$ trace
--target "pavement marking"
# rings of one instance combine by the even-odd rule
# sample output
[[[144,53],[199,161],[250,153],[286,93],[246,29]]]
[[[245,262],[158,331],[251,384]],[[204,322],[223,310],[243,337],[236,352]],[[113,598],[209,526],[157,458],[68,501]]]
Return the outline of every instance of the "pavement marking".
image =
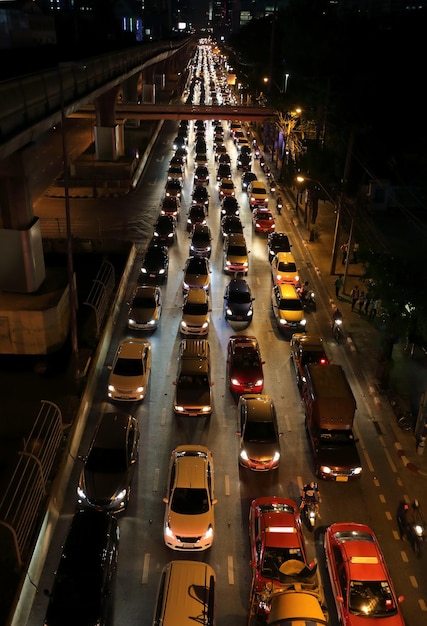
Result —
[[[159,468],[155,468],[154,472],[153,485],[153,492],[157,494],[159,481],[160,470]]]
[[[388,521],[391,521],[393,518],[390,512],[388,511],[386,511],[386,514],[385,514]]]
[[[231,491],[230,490],[230,478],[228,474],[226,474],[224,478],[225,488],[225,494],[226,496],[230,496]]]
[[[230,585],[234,585],[234,568],[233,557],[228,555],[227,559],[227,563],[228,581]]]
[[[288,415],[286,414],[285,413],[284,419],[287,432],[291,432],[292,431],[291,422]]]
[[[425,474],[423,473],[425,472],[421,472],[419,468],[409,460],[406,456],[405,450],[401,446],[400,442],[396,441],[395,440],[394,445],[396,450],[399,457],[406,468],[411,471],[415,473]]]
[[[144,556],[143,566],[141,583],[143,584],[147,584],[148,580],[149,567],[150,559],[150,553],[146,553]]]
[[[418,584],[417,580],[415,576],[411,575],[409,578],[411,583],[414,588],[418,589]]]
[[[423,611],[427,611],[427,605],[424,599],[419,599],[419,605],[421,610]]]
[[[380,486],[380,482],[377,477],[374,477],[373,481],[375,486],[378,487]]]
[[[397,473],[397,469],[391,457],[390,453],[387,448],[384,448],[384,452],[387,459],[391,468],[394,473]]]
[[[401,551],[401,556],[402,560],[406,563],[410,561],[409,560],[406,552],[405,551]]]
[[[166,422],[166,408],[162,408],[161,413],[161,418],[160,422],[161,426],[164,426]]]
[[[380,494],[379,497],[380,502],[383,504],[386,502],[386,499],[384,495],[382,494]]]
[[[398,531],[394,530],[393,531],[393,535],[394,539],[400,541],[400,537]]]

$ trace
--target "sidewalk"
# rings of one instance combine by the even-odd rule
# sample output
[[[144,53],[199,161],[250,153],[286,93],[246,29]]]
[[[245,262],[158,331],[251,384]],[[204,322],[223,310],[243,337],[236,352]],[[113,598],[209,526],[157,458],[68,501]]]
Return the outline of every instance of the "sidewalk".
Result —
[[[279,185],[287,209],[300,226],[300,231],[314,260],[316,273],[321,277],[329,295],[331,309],[338,305],[343,314],[345,333],[349,349],[357,353],[362,357],[370,382],[369,390],[373,403],[379,408],[388,410],[396,438],[395,448],[399,457],[408,470],[427,477],[427,452],[422,448],[417,450],[417,442],[413,429],[407,431],[401,430],[397,424],[397,416],[412,413],[414,428],[418,412],[421,395],[427,388],[427,355],[419,349],[399,343],[394,346],[392,364],[386,389],[382,383],[384,379],[383,365],[380,358],[381,350],[381,320],[379,316],[371,320],[363,311],[359,314],[358,305],[352,312],[350,292],[356,284],[364,292],[368,291],[362,280],[364,269],[361,263],[349,263],[345,284],[336,299],[334,282],[338,275],[344,276],[345,271],[339,246],[348,240],[348,233],[342,232],[338,244],[338,252],[334,276],[330,274],[336,221],[335,206],[330,202],[320,200],[316,226],[317,237],[315,241],[310,241],[310,232],[304,223],[304,207],[300,205],[300,210],[295,213],[296,197],[292,190]],[[279,174],[269,154],[266,159],[277,181]]]

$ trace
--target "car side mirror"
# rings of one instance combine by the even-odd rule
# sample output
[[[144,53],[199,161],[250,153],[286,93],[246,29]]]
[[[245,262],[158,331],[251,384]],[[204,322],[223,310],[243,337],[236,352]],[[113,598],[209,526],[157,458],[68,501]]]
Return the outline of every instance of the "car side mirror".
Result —
[[[241,431],[236,431],[236,433],[235,434],[239,436],[241,436]]]
[[[398,603],[402,603],[404,601],[405,597],[403,595],[399,595],[401,596],[398,596]]]
[[[217,504],[218,500],[217,499],[213,499],[215,500],[212,500],[212,505],[213,505]]]
[[[261,364],[264,365],[265,363],[265,361],[261,361]]]
[[[173,381],[172,383],[175,387],[177,385],[177,381]]]
[[[341,603],[344,603],[344,600],[342,596],[336,596],[336,600]]]
[[[167,499],[169,498],[165,497],[161,500],[163,500],[163,502],[167,504],[169,500]]]
[[[255,297],[254,297],[250,299],[253,301],[251,302],[255,301]]]
[[[107,369],[112,370],[112,365],[108,365],[107,368]]]

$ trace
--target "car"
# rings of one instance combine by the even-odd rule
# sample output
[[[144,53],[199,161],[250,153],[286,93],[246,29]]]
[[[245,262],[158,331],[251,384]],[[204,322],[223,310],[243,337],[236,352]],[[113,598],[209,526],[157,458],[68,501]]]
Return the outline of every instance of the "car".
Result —
[[[239,122],[232,121],[231,123],[230,121],[230,136],[233,137],[237,131],[243,131],[241,123]]]
[[[194,123],[194,127],[197,131],[198,128],[199,130],[201,129],[205,130],[206,129],[206,125],[205,120],[201,119],[197,119]]]
[[[185,148],[187,144],[186,136],[182,135],[177,135],[174,140],[173,143],[173,148],[175,151],[180,148]]]
[[[236,128],[233,132],[233,140],[236,145],[237,145],[238,141],[242,139],[247,141],[245,134],[241,126],[240,128]]]
[[[231,233],[224,239],[223,266],[223,271],[227,274],[234,274],[238,273],[247,274],[249,265],[249,250],[248,252],[245,238],[243,234]]]
[[[218,182],[222,180],[223,179],[231,179],[232,177],[231,167],[230,164],[226,163],[219,163],[217,170],[216,178]]]
[[[183,286],[183,291],[184,295],[191,287],[201,288],[208,292],[210,287],[210,268],[208,258],[191,256],[187,259],[184,269]]]
[[[367,525],[351,522],[335,523],[326,528],[324,539],[326,562],[338,616],[338,622],[344,626],[358,626],[363,623],[367,625],[380,623],[385,626],[404,626],[405,622],[400,607],[401,597],[397,597],[383,554],[375,534]]]
[[[225,196],[221,202],[221,208],[220,212],[221,220],[225,215],[234,216],[239,216],[240,213],[239,208],[239,204],[235,196]]]
[[[163,282],[167,279],[169,264],[169,255],[167,247],[156,243],[149,245],[144,256],[141,266],[141,273],[143,282],[151,282],[158,283]]]
[[[192,204],[203,205],[208,213],[209,205],[209,194],[206,187],[202,185],[196,185],[193,190],[192,199]]]
[[[83,509],[74,514],[62,551],[56,572],[52,590],[49,594],[49,601],[43,624],[47,626],[57,626],[67,624],[79,624],[79,626],[106,626],[111,623],[112,603],[117,565],[120,534],[117,519],[113,514]]]
[[[176,157],[181,158],[184,162],[186,165],[187,159],[187,149],[185,145],[182,145],[175,149],[175,152],[174,157]]]
[[[224,129],[220,122],[219,124],[216,124],[213,129],[213,136],[215,139],[215,136],[220,136],[224,137]]]
[[[138,401],[143,400],[146,394],[151,368],[151,360],[152,356],[151,343],[145,339],[131,339],[127,338],[121,341],[115,355],[112,366],[108,367],[111,371],[108,382],[108,396],[111,400],[122,401]]]
[[[219,164],[226,164],[231,165],[231,159],[229,155],[226,151],[227,150],[222,150],[224,151],[220,152],[218,158],[215,160],[217,160]],[[218,146],[217,150],[220,148],[225,148],[225,146]]]
[[[281,435],[278,430],[277,417],[273,399],[267,394],[241,394],[238,403],[237,412],[240,429],[237,433],[240,439],[239,462],[241,466],[254,471],[269,471],[277,468],[280,461],[280,443],[279,439]]]
[[[175,218],[171,215],[159,215],[154,225],[153,239],[158,243],[166,245],[170,245],[174,243],[176,235],[176,229],[177,223]]]
[[[224,136],[219,134],[216,134],[213,141],[214,148],[218,147],[216,146],[224,145]]]
[[[255,232],[260,233],[270,233],[274,231],[275,227],[275,221],[273,216],[271,212],[267,210],[255,208],[252,215],[252,220]]]
[[[241,155],[247,155],[252,161],[252,149],[248,141],[245,143],[240,143],[238,147],[240,156]]]
[[[183,179],[183,170],[182,166],[176,165],[171,165],[168,169],[167,176],[167,180],[169,181],[173,180],[177,180],[182,183]]]
[[[177,376],[174,383],[175,387],[174,408],[175,414],[181,416],[197,417],[201,416],[208,417],[212,414],[211,376],[210,373],[210,347],[207,339],[181,339],[179,350]]]
[[[205,290],[192,287],[185,296],[182,308],[182,317],[180,325],[180,331],[183,335],[190,336],[202,336],[207,334],[209,330],[210,318],[209,297]]]
[[[253,315],[253,302],[255,299],[252,295],[250,288],[247,282],[244,278],[232,278],[225,288],[224,295],[224,316],[227,321],[240,322],[244,322],[248,324],[252,321]]]
[[[194,204],[189,207],[187,215],[187,231],[191,231],[197,225],[207,225],[207,217],[206,210],[204,206],[200,204]]]
[[[207,167],[202,165],[198,165],[195,170],[194,177],[194,183],[195,185],[200,184],[209,184],[209,172]]]
[[[242,173],[241,181],[241,185],[242,191],[247,191],[247,188],[250,183],[257,180],[257,176],[254,172],[250,171],[246,171]]]
[[[162,300],[160,287],[153,285],[143,285],[137,287],[134,292],[129,309],[127,327],[132,330],[156,330],[159,324],[162,310]]]
[[[247,192],[251,209],[253,209],[257,207],[262,208],[267,208],[268,206],[269,198],[267,188],[265,184],[261,181],[257,180],[253,180],[247,187]]]
[[[205,138],[198,136],[200,137],[196,138],[195,145],[195,153],[198,154],[202,153],[202,154],[207,152],[207,146]]]
[[[181,199],[183,188],[182,189],[182,184],[178,179],[174,178],[175,179],[168,180],[165,187],[165,194],[167,197],[174,196],[180,199]]]
[[[212,237],[210,229],[206,223],[205,225],[198,223],[193,226],[191,237],[191,242],[189,248],[189,256],[199,256],[203,257],[210,258],[211,254],[211,243]]]
[[[230,196],[234,196],[235,194],[235,187],[233,181],[230,179],[223,178],[219,183],[218,188],[219,195],[219,199],[221,200],[225,197]]]
[[[238,233],[242,234],[244,227],[239,217],[234,215],[228,216],[230,215],[225,215],[221,220],[221,230],[223,239],[225,239],[229,234],[234,233]]]
[[[251,168],[251,157],[244,153],[243,154],[239,154],[237,158],[236,165],[237,169],[240,170],[249,171]]]
[[[195,156],[194,161],[195,167],[199,166],[199,165],[203,166],[207,166],[208,164],[208,160],[206,152],[197,152]]]
[[[217,163],[222,156],[222,155],[226,155],[230,159],[229,155],[228,155],[226,146],[223,144],[217,144],[215,147],[214,154],[214,158]]]
[[[214,465],[212,453],[207,447],[200,445],[179,445],[172,451],[170,459],[166,495],[163,500],[166,504],[163,529],[166,547],[179,551],[203,551],[208,549],[213,545],[215,531],[214,508],[217,502],[214,491]]]
[[[170,159],[169,166],[172,167],[180,167],[182,168],[182,172],[184,172],[186,163],[186,157],[185,157],[181,155],[176,155],[176,154]]]
[[[227,348],[227,375],[229,388],[233,393],[240,394],[249,393],[256,394],[262,392],[264,385],[263,366],[264,362],[261,358],[260,348],[256,337],[243,335],[234,335],[229,338]]]
[[[270,262],[275,255],[280,252],[291,252],[291,246],[288,235],[285,232],[276,231],[268,234],[267,241],[268,257]]]
[[[325,352],[323,340],[320,336],[296,333],[292,335],[290,342],[290,355],[295,371],[297,383],[300,387],[305,380],[305,374],[304,369],[307,364],[312,363],[325,365],[330,362]]]
[[[270,265],[273,284],[277,285],[279,284],[286,283],[293,284],[297,290],[300,286],[300,278],[296,262],[291,252],[278,252],[273,258]]]
[[[287,561],[298,561],[307,564],[307,555],[301,520],[297,504],[292,499],[274,496],[262,496],[251,501],[249,513],[249,530],[250,550],[252,569],[252,593],[260,593],[265,585],[272,585],[275,589],[280,589],[280,567]]]
[[[180,199],[175,196],[165,196],[162,202],[160,210],[160,215],[171,215],[178,220],[180,211]]]
[[[306,331],[306,320],[303,305],[294,285],[284,283],[279,285],[275,285],[272,290],[271,297],[272,311],[279,330],[292,333],[302,333]]]
[[[139,441],[140,433],[137,419],[130,415],[122,413],[104,413],[99,420],[87,454],[83,459],[83,468],[80,475],[77,490],[77,500],[79,508],[88,508],[99,511],[118,513],[126,509],[129,502],[132,481],[138,459]]]

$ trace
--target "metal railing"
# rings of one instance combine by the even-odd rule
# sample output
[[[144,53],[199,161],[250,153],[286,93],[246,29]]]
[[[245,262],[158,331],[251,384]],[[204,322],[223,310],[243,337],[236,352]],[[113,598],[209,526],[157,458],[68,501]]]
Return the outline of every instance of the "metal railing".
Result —
[[[11,479],[0,503],[0,524],[9,536],[16,559],[17,567],[22,567],[30,547],[38,517],[41,512],[41,505],[47,496],[47,484],[53,477],[53,469],[63,438],[62,414],[58,406],[52,402],[43,400],[40,409],[30,433],[24,440],[24,447],[19,453],[19,458]]]
[[[96,277],[93,281],[92,287],[84,304],[92,308],[95,312],[96,324],[96,336],[99,337],[102,329],[102,324],[110,304],[112,295],[115,285],[115,274],[114,267],[111,262],[104,260],[100,268]]]

